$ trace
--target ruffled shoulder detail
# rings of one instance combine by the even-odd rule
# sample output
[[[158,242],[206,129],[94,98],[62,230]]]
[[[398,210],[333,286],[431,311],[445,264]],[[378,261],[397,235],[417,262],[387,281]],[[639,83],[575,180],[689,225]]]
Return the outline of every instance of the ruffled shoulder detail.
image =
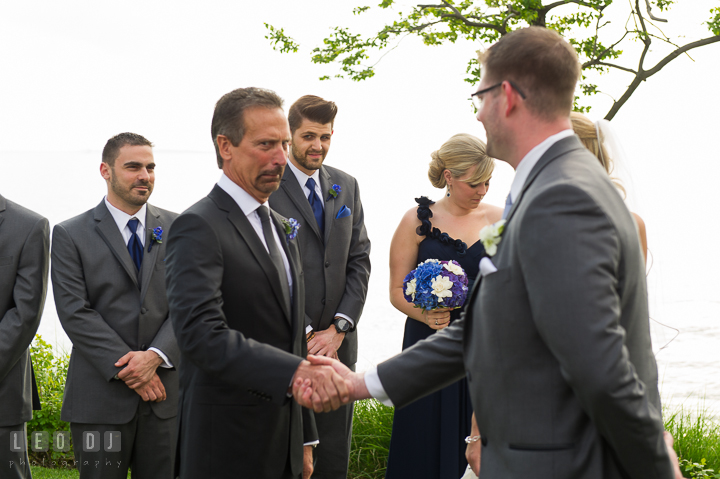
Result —
[[[418,203],[417,214],[417,218],[421,221],[421,225],[417,227],[416,232],[419,236],[425,236],[439,241],[444,244],[452,245],[459,256],[464,256],[467,251],[467,244],[461,240],[454,239],[447,234],[432,226],[430,219],[433,215],[429,205],[436,203],[425,196],[414,199]]]

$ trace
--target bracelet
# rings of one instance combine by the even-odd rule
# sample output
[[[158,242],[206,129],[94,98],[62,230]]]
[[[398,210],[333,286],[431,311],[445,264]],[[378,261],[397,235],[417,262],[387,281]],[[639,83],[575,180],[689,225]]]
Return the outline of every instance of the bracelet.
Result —
[[[310,332],[306,339],[306,342],[308,342],[314,338],[315,336],[315,332],[314,330]]]
[[[465,438],[465,442],[468,444],[474,443],[480,440],[481,439],[481,435],[477,435],[475,436],[468,436]]]

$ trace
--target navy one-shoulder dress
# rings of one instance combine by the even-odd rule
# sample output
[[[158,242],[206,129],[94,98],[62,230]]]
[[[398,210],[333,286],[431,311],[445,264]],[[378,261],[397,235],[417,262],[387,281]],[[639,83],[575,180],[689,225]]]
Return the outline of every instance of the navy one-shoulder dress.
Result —
[[[466,471],[465,446],[464,438],[469,435],[472,410],[466,378],[402,408],[395,410],[386,479],[459,479]],[[425,237],[419,245],[417,263],[430,259],[455,260],[462,266],[469,278],[469,292],[472,288],[472,282],[479,274],[479,262],[485,251],[480,240],[469,247],[461,240],[455,240],[431,225],[432,210],[428,207],[435,202],[423,197],[416,200],[418,204],[418,217],[422,223],[417,230],[417,234]],[[432,328],[414,319],[408,317],[405,324],[403,350],[435,333]],[[462,309],[451,311],[451,322],[459,318]]]

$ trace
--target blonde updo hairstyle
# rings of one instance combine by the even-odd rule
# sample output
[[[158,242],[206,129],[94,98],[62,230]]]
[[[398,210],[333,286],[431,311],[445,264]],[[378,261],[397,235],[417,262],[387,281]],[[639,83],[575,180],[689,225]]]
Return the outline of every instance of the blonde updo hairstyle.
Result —
[[[428,176],[433,186],[437,188],[445,188],[447,184],[443,171],[448,170],[453,178],[459,178],[465,175],[470,171],[475,171],[472,175],[463,181],[469,184],[477,184],[486,181],[491,177],[494,167],[494,160],[486,155],[486,145],[478,138],[469,134],[462,133],[455,135],[443,144],[439,150],[434,151],[431,155],[432,160],[429,165]]]
[[[625,189],[618,179],[612,176],[614,168],[613,161],[603,143],[603,138],[598,139],[599,130],[596,124],[580,113],[572,111],[570,115],[573,129],[585,147],[596,156],[615,186],[622,192],[624,197],[626,193]]]

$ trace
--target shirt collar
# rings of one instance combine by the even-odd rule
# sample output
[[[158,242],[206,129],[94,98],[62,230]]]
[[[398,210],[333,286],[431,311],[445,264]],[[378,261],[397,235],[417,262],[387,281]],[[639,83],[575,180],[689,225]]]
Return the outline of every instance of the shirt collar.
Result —
[[[267,201],[261,204],[241,187],[235,183],[223,173],[217,183],[217,185],[227,193],[238,205],[246,216],[248,216],[257,210],[257,208],[263,205],[267,207],[268,203]]]
[[[294,174],[300,184],[301,187],[305,187],[307,182],[308,178],[313,178],[315,182],[318,187],[320,185],[319,174],[319,169],[315,170],[312,175],[309,176],[303,172],[298,169],[292,162],[293,161],[288,160],[287,165],[291,170]]]
[[[513,203],[516,202],[529,175],[533,168],[550,147],[558,141],[574,134],[573,129],[566,129],[547,138],[528,152],[518,164],[513,182],[510,191],[510,196]]]
[[[119,230],[123,231],[130,219],[137,218],[140,224],[137,229],[142,228],[144,231],[145,227],[147,204],[143,204],[140,210],[133,215],[129,215],[112,205],[108,200],[106,195],[104,199],[106,206],[117,225]]]

